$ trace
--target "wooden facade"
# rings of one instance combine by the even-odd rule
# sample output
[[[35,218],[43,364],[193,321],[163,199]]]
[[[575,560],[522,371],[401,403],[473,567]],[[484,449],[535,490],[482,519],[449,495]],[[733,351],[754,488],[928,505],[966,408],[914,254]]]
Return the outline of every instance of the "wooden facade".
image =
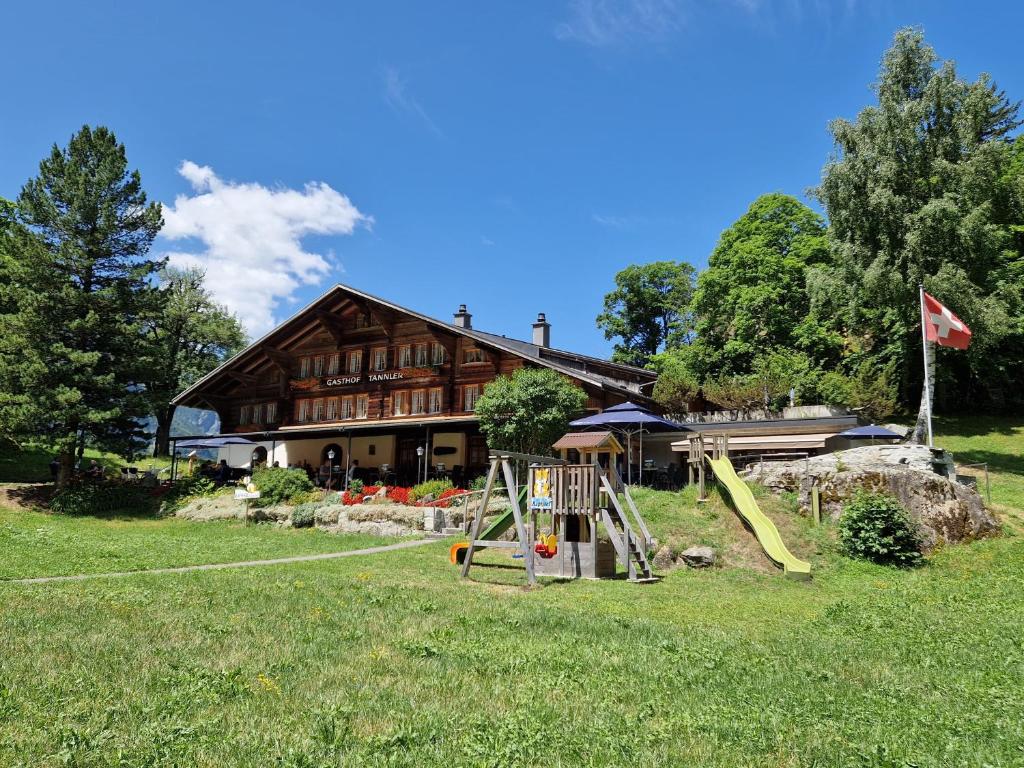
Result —
[[[338,286],[175,398],[175,404],[217,411],[223,434],[263,435],[274,442],[387,432],[396,435],[396,444],[388,443],[388,464],[409,463],[410,441],[420,440],[418,432],[452,430],[468,437],[459,454],[463,464],[486,462],[486,446],[475,427],[474,404],[487,382],[524,366],[541,365],[557,369],[586,391],[588,409],[596,411],[627,399],[646,399],[639,387],[655,380],[649,372],[489,334],[473,329],[463,307],[451,323],[437,320],[345,286]],[[399,458],[401,435],[406,435],[405,456]]]

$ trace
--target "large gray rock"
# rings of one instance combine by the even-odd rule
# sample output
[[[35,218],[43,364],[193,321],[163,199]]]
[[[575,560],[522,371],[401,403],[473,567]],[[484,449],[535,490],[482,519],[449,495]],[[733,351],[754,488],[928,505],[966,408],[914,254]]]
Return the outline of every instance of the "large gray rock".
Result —
[[[921,527],[926,553],[940,542],[954,543],[993,534],[1000,528],[997,519],[988,511],[976,489],[957,482],[951,455],[916,445],[877,445],[857,448],[803,460],[752,464],[741,474],[745,479],[757,482],[776,492],[797,491],[801,510],[809,514],[811,503],[811,488],[816,485],[820,490],[822,513],[836,520],[841,516],[843,506],[860,490],[888,494],[898,499]]]
[[[688,566],[694,568],[701,568],[712,567],[716,561],[716,555],[714,549],[708,546],[692,546],[680,553],[680,559]]]
[[[652,559],[652,564],[655,569],[659,571],[664,571],[672,568],[675,564],[675,559],[670,546],[664,545],[657,550]]]

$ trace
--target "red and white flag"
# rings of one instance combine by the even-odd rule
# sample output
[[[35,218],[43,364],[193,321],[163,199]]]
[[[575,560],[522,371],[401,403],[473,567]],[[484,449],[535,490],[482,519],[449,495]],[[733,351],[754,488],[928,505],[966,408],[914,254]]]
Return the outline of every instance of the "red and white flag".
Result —
[[[942,346],[947,346],[963,350],[968,347],[972,334],[969,327],[940,302],[927,293],[923,291],[924,305],[924,315],[926,338]]]

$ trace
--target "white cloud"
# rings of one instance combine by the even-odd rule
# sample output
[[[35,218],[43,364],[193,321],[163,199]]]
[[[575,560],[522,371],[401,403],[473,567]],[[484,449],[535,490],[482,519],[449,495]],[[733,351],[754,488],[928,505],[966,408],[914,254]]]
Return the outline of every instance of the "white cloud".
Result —
[[[616,229],[625,229],[644,222],[643,217],[632,215],[625,216],[615,215],[607,215],[594,213],[590,216],[594,222],[604,227]]]
[[[332,270],[333,253],[321,254],[304,250],[301,240],[308,235],[350,235],[358,225],[372,225],[372,218],[361,213],[347,197],[323,182],[308,182],[302,189],[270,188],[257,183],[242,183],[222,180],[211,168],[185,160],[177,170],[191,185],[195,194],[178,195],[173,204],[164,207],[165,226],[160,235],[170,241],[197,239],[202,249],[172,251],[165,254],[173,266],[201,266],[207,273],[207,286],[216,299],[236,313],[250,335],[257,338],[278,323],[275,312],[282,301],[292,301],[299,286],[319,284]]]
[[[569,9],[570,18],[556,26],[555,34],[559,39],[573,41],[596,47],[603,47],[636,42],[655,42],[664,40],[680,29],[683,23],[683,14],[678,0],[570,0]]]
[[[481,245],[486,247],[490,247],[495,245],[494,241],[486,236],[481,236]]]
[[[441,131],[416,98],[409,94],[406,81],[402,78],[398,70],[392,67],[387,67],[384,72],[384,98],[390,107],[397,112],[411,114],[420,121],[433,133],[438,136],[442,135]]]

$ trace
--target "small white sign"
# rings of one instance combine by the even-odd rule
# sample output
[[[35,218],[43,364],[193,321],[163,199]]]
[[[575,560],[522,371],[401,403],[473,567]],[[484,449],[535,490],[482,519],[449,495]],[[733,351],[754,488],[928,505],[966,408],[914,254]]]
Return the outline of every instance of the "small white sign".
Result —
[[[234,498],[237,500],[243,500],[260,498],[260,491],[250,492],[243,489],[236,489],[234,493]]]

